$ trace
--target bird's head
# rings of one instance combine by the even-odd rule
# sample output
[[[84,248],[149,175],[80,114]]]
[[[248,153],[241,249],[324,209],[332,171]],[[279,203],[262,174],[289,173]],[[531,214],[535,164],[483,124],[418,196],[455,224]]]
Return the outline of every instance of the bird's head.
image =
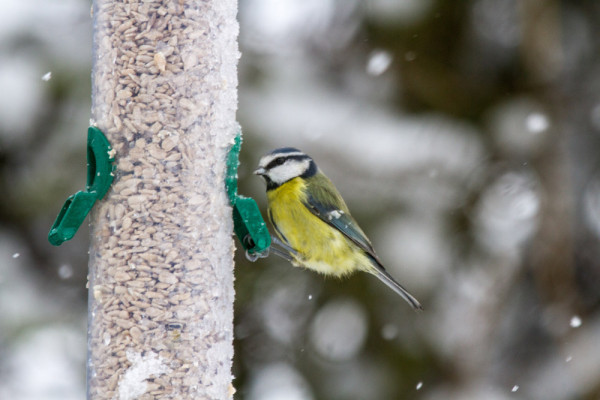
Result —
[[[258,167],[253,173],[262,176],[265,180],[269,189],[277,187],[290,180],[297,177],[307,178],[316,174],[318,170],[317,166],[312,158],[296,148],[287,147],[277,149],[262,157],[259,162]]]

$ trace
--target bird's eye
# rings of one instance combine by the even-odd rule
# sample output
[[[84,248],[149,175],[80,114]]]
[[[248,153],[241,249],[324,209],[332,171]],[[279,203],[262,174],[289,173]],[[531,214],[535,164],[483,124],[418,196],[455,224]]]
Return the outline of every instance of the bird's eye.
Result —
[[[286,162],[287,159],[284,157],[279,157],[269,162],[269,163],[266,167],[267,170],[269,170],[272,168],[282,165]]]

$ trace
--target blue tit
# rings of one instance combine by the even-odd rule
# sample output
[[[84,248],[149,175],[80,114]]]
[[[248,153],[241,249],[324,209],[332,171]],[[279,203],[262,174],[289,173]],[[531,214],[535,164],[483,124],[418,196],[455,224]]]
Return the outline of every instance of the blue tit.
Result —
[[[296,266],[301,266],[320,273],[339,277],[348,275],[356,271],[364,271],[375,276],[397,293],[416,310],[422,310],[421,304],[386,271],[369,240],[351,215],[343,199],[329,178],[323,174],[311,157],[295,148],[279,148],[262,157],[254,173],[263,177],[266,182],[268,205],[268,217],[276,233],[289,255],[288,259]]]

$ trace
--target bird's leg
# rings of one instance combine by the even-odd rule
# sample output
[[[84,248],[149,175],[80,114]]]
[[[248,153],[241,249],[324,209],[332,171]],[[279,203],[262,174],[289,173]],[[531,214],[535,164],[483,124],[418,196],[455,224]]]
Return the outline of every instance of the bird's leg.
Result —
[[[297,255],[297,251],[291,247],[287,244],[279,240],[277,237],[273,236],[272,237],[272,244],[279,246],[284,250],[289,253],[295,255]]]
[[[285,243],[278,239],[274,236],[271,236],[271,246],[260,252],[251,253],[246,249],[246,259],[252,263],[260,258],[264,258],[268,257],[270,252],[290,262],[294,263],[294,257],[298,252]],[[249,245],[253,246],[252,240],[249,235],[244,239],[248,241]]]
[[[273,246],[273,245],[261,252],[250,253],[247,249],[245,255],[249,261],[254,262],[260,258],[266,258],[269,254],[273,254],[285,259],[290,262],[292,262],[293,258],[291,254],[284,250],[278,248]]]
[[[285,259],[286,260],[294,264],[295,258],[293,257],[297,255],[297,251],[291,247],[274,236],[272,236],[272,242],[270,248],[273,253],[274,254]]]
[[[278,256],[288,261],[288,262],[292,262],[293,260],[293,258],[291,254],[290,253],[276,247],[271,246],[270,248],[272,253],[273,254]]]
[[[261,252],[257,252],[251,253],[246,249],[245,256],[249,261],[254,262],[259,258],[265,258],[271,253],[285,259],[290,262],[294,262],[294,257],[297,253],[295,250],[272,235],[272,242],[270,247]],[[251,239],[247,238],[249,239],[252,244]]]

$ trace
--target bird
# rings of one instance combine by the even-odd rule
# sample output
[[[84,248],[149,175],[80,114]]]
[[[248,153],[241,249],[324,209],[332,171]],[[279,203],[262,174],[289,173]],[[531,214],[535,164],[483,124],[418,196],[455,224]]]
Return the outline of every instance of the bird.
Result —
[[[419,311],[423,309],[419,301],[394,279],[386,270],[368,238],[353,217],[338,190],[310,156],[293,147],[282,147],[274,150],[262,157],[254,174],[262,177],[266,183],[268,218],[279,240],[273,237],[273,244],[280,246],[283,250],[275,248],[276,254],[284,256],[295,266],[300,266],[327,276],[344,277],[356,271],[362,271],[375,276],[399,295],[415,310]]]

